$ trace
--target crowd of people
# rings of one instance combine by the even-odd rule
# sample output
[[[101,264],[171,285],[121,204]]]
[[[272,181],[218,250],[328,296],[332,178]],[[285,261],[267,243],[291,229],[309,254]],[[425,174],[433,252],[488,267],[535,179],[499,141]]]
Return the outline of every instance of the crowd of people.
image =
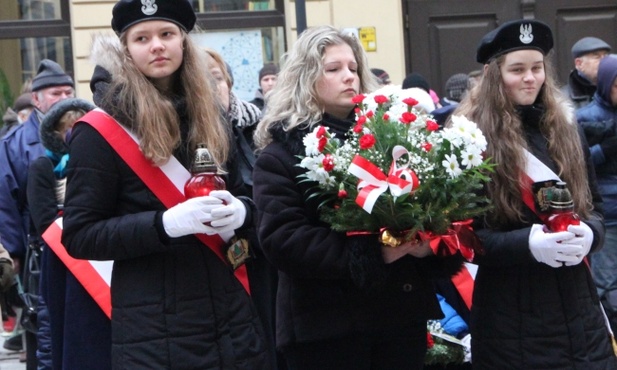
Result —
[[[482,247],[474,259],[473,303],[465,306],[453,278],[463,267],[463,255],[436,256],[427,240],[409,240],[392,249],[372,234],[348,235],[319,220],[320,200],[309,196],[313,183],[301,180],[304,169],[299,166],[306,134],[321,125],[344,140],[357,119],[354,97],[393,83],[386,70],[371,67],[358,39],[330,25],[304,30],[280,64],[266,63],[259,72],[254,100],[245,102],[233,92],[233,72],[218,51],[198,46],[189,35],[197,21],[189,1],[160,0],[154,5],[135,0],[118,0],[112,11],[112,35],[96,35],[90,56],[96,66],[90,82],[94,102],[74,98],[74,81],[54,60],[42,59],[35,77],[5,114],[0,149],[0,287],[4,321],[17,317],[12,337],[5,339],[5,349],[26,349],[26,369],[352,369],[423,369],[427,347],[427,320],[441,320],[445,330],[472,351],[460,369],[617,369],[611,335],[617,328],[617,58],[606,41],[586,36],[571,47],[574,67],[565,86],[558,85],[550,58],[554,45],[553,31],[539,20],[515,20],[504,23],[480,39],[476,55],[479,70],[455,73],[447,79],[441,98],[420,73],[409,73],[400,84],[418,100],[417,108],[433,116],[440,128],[450,126],[452,115],[461,115],[478,124],[488,142],[484,156],[494,161],[489,183],[479,191],[490,200],[491,209],[473,220],[473,229]],[[548,187],[563,181],[571,194],[578,222],[561,231],[548,230],[544,209]],[[84,275],[55,250],[59,244],[74,261],[113,261],[106,307],[84,282]],[[183,184],[195,173],[197,148],[206,147],[213,167],[226,185],[192,198],[185,198]],[[37,273],[35,288],[24,283],[27,273]],[[35,309],[34,323],[25,324],[26,310]],[[36,302],[24,302],[24,289],[29,289]],[[60,227],[62,232],[50,236],[49,229]]]

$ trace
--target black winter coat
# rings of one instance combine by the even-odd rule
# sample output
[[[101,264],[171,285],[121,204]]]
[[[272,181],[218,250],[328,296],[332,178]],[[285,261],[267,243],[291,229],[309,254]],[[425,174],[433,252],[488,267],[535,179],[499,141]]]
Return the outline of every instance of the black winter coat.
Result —
[[[244,369],[248,370],[267,369],[265,345],[262,326],[249,296],[235,277],[231,268],[192,235],[178,238],[168,238],[162,226],[162,214],[166,208],[162,204],[95,129],[85,123],[77,123],[72,132],[64,222],[63,242],[72,257],[99,260],[114,260],[111,285],[112,305],[112,365],[114,369]],[[188,169],[192,157],[184,151],[188,124],[181,100],[176,106],[181,120],[183,143],[173,155]],[[232,159],[227,165],[228,174],[226,181],[228,190],[236,196],[242,187],[241,175]],[[96,100],[103,94],[96,93],[96,86],[106,88],[105,73],[93,78],[92,84],[95,88],[95,103],[108,111],[113,111],[113,102]],[[244,226],[251,223],[250,216]]]
[[[529,210],[525,215],[529,222],[509,225],[501,230],[486,228],[476,228],[477,234],[482,241],[486,255],[475,257],[479,267],[475,282],[471,319],[473,370],[517,369],[521,370],[538,369],[586,369],[617,369],[617,364],[594,284],[588,266],[583,262],[575,266],[554,268],[535,260],[529,250],[528,240],[532,223],[542,223],[538,217]],[[525,128],[529,150],[557,174],[555,164],[548,155],[546,139],[535,124],[527,122]],[[594,241],[591,251],[596,251],[602,244],[604,229],[600,214],[596,219],[582,220],[594,231]],[[597,210],[601,206],[586,142],[583,138],[589,182]]]
[[[273,131],[274,140],[259,155],[253,172],[254,198],[258,215],[258,235],[265,254],[279,270],[279,283],[277,301],[277,346],[282,349],[295,343],[317,341],[378,330],[392,330],[410,325],[426,325],[427,318],[443,318],[429,277],[437,271],[443,272],[443,261],[433,257],[417,259],[408,255],[389,265],[384,265],[376,235],[347,237],[345,233],[333,231],[329,226],[319,220],[317,198],[307,199],[307,191],[316,184],[301,181],[298,176],[306,170],[297,166],[301,160],[296,156],[305,154],[302,139],[310,130],[298,128],[285,133],[280,126]],[[326,116],[321,123],[339,136],[350,128],[351,122],[339,120]],[[460,267],[460,259],[452,263],[451,273]]]

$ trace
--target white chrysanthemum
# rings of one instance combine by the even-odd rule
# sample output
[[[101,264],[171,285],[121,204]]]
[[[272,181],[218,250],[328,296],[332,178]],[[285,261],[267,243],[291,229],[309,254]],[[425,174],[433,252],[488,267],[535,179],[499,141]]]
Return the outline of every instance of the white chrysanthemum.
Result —
[[[305,152],[307,156],[315,156],[320,154],[319,149],[318,151],[319,144],[319,140],[316,135],[319,128],[315,128],[311,134],[307,135],[303,138],[303,143],[305,147]]]
[[[476,127],[474,130],[473,128],[469,134],[469,136],[470,144],[477,148],[477,149],[481,151],[485,151],[487,146],[487,142],[485,137],[480,129]]]
[[[315,157],[307,157],[303,158],[299,165],[300,167],[305,168],[310,171],[315,171],[321,166],[324,156],[325,155],[321,154]]]
[[[482,155],[481,157],[482,152],[478,148],[474,146],[470,146],[465,148],[465,149],[461,151],[461,163],[462,165],[470,168],[479,166],[483,162]]]
[[[442,165],[446,168],[446,170],[449,176],[453,178],[458,177],[462,172],[457,159],[455,155],[447,155],[445,156],[446,160],[442,161]]]

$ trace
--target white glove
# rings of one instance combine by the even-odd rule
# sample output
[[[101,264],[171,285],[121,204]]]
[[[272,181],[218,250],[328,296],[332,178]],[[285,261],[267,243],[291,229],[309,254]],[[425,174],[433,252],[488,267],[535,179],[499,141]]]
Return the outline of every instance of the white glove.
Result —
[[[573,262],[568,262],[564,263],[568,266],[571,266],[579,264],[589,252],[594,239],[593,232],[588,225],[581,221],[579,225],[570,225],[567,230],[576,236],[566,242],[569,244],[581,245],[581,252],[575,256],[577,257],[577,261]]]
[[[216,198],[222,201],[223,205],[212,209],[211,214],[211,220],[210,225],[206,227],[205,233],[209,235],[220,234],[227,232],[236,230],[243,225],[246,217],[246,208],[243,202],[233,196],[232,194],[225,190],[218,190],[209,192],[209,196]]]
[[[221,207],[223,203],[220,199],[208,196],[202,196],[189,199],[182,203],[175,205],[163,213],[162,221],[166,233],[171,237],[177,237],[199,233],[205,233],[210,229],[203,223],[212,221],[211,211],[215,208]]]
[[[471,334],[467,334],[460,340],[463,344],[464,348],[464,362],[472,363],[471,350]]]
[[[531,229],[529,237],[529,247],[533,256],[537,261],[548,265],[555,268],[562,267],[564,262],[575,262],[579,259],[575,256],[583,251],[581,245],[568,244],[568,240],[574,238],[574,234],[568,231],[557,232],[553,233],[544,233],[544,225],[534,224]]]

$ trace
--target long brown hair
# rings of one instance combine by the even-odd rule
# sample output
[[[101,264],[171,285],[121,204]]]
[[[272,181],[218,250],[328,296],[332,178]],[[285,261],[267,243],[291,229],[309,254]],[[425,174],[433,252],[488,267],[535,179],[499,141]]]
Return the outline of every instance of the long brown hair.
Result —
[[[463,115],[477,123],[488,140],[487,154],[497,165],[488,186],[488,192],[494,206],[491,216],[486,219],[494,221],[496,225],[503,225],[510,222],[523,221],[523,205],[520,186],[520,176],[525,167],[525,158],[523,150],[527,148],[523,126],[513,103],[506,94],[500,69],[507,55],[502,55],[485,66],[484,74],[479,84],[471,90],[457,108],[454,114]],[[540,124],[540,130],[547,139],[549,154],[558,168],[558,176],[567,183],[574,200],[576,211],[583,217],[589,217],[592,205],[583,151],[572,108],[559,91],[556,85],[549,57],[545,56],[544,61],[546,77],[538,97],[546,110]]]
[[[164,164],[180,144],[180,118],[172,101],[172,97],[159,89],[142,73],[136,67],[127,49],[126,31],[119,37],[122,44],[122,70],[119,76],[115,76],[108,92],[114,95],[113,101],[120,105],[116,108],[129,118],[129,122],[122,122],[133,130],[140,140],[140,147],[145,156],[156,164]],[[183,61],[176,74],[176,90],[186,98],[186,107],[190,124],[188,140],[189,150],[194,150],[198,144],[204,143],[212,154],[218,166],[222,167],[227,160],[230,147],[229,133],[223,121],[216,93],[203,52],[180,27],[183,39]]]

